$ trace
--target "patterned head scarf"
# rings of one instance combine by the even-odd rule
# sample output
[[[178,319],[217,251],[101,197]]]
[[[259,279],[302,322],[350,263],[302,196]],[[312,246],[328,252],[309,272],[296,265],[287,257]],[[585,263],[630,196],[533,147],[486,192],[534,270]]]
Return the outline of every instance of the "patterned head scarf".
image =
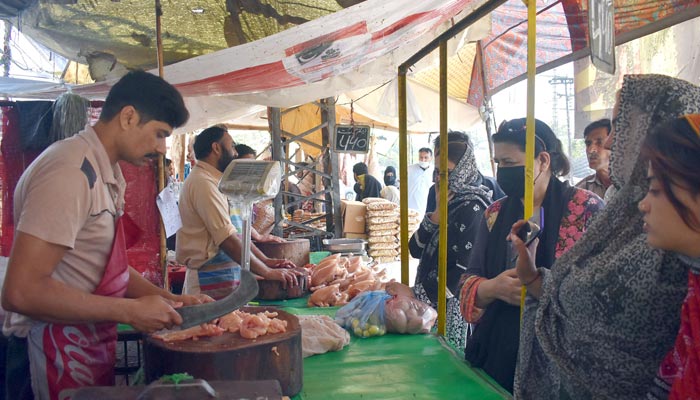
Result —
[[[528,301],[524,317],[518,368],[516,375],[516,395],[534,398],[547,398],[561,383],[573,398],[643,398],[648,391],[663,357],[673,344],[679,324],[679,310],[687,290],[687,268],[676,255],[650,248],[642,229],[642,216],[636,207],[648,189],[646,178],[647,162],[640,157],[641,144],[647,134],[657,125],[688,113],[700,112],[700,88],[681,80],[659,75],[627,75],[624,79],[619,98],[619,112],[614,122],[614,134],[610,166],[612,180],[619,190],[604,210],[598,213],[582,238],[572,249],[560,257],[545,278],[540,302]],[[532,323],[537,340],[533,342]]]
[[[474,154],[473,147],[469,144],[458,142],[466,147],[464,154],[456,164],[454,169],[450,174],[448,178],[448,185],[450,190],[458,196],[467,195],[475,195],[481,197],[488,197],[488,189],[481,185],[481,176],[478,170]],[[450,141],[447,146],[451,146]]]

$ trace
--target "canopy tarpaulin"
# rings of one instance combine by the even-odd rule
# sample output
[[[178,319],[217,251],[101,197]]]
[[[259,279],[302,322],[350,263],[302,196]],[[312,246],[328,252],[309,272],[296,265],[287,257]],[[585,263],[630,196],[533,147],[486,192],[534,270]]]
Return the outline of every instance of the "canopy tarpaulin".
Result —
[[[279,107],[289,107],[319,99],[338,95],[347,91],[384,83],[395,78],[397,66],[450,26],[453,18],[463,18],[473,9],[484,3],[484,0],[431,0],[409,3],[369,0],[362,3],[251,43],[240,45],[166,66],[164,74],[167,80],[175,85],[188,100],[188,105],[200,110],[206,114],[193,113],[193,120],[185,130],[205,126],[215,119],[221,121],[232,117],[224,111],[233,113],[245,103]],[[39,91],[10,92],[10,86],[1,85],[0,92],[7,96],[37,98],[52,98],[63,92],[63,87],[44,88]],[[73,87],[73,91],[90,99],[104,98],[114,80],[92,84]]]
[[[480,42],[481,50],[483,54],[483,63],[476,65],[472,73],[468,102],[476,106],[482,106],[485,92],[490,95],[524,78],[527,59],[527,7],[522,0],[510,0],[492,13],[492,27],[491,34]],[[539,72],[589,55],[588,20],[588,0],[537,0],[538,13],[536,26],[537,36],[537,57],[536,62]],[[621,44],[665,28],[700,15],[700,0],[614,0],[616,44]]]

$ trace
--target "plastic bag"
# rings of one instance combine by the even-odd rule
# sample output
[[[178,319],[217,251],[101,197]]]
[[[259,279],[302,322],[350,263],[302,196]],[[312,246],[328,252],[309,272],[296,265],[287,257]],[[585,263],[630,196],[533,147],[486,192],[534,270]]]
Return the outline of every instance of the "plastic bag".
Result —
[[[386,331],[394,333],[405,333],[410,334],[425,333],[429,333],[437,317],[437,312],[429,305],[414,298],[399,295],[387,300],[384,308]]]
[[[386,334],[386,328],[384,318],[384,308],[386,300],[392,297],[384,291],[369,291],[359,295],[336,312],[336,322],[351,332],[356,336],[362,337],[380,336]]]
[[[334,320],[327,316],[323,315],[302,315],[298,317],[300,325],[302,329],[302,356],[305,358],[317,354],[322,354],[331,351],[338,351],[350,343],[350,337],[348,332],[341,328]]]

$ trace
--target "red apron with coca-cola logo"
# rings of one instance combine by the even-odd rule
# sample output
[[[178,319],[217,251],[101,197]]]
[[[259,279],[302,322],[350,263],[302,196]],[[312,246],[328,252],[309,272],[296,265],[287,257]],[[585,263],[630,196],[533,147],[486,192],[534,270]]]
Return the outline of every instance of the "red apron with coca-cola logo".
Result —
[[[38,323],[33,326],[28,337],[28,343],[33,392],[40,399],[69,399],[72,389],[89,386],[114,386],[114,375],[115,353],[117,334],[116,323],[107,323],[91,323],[71,325],[54,323]],[[124,297],[127,288],[129,275],[124,230],[125,217],[119,217],[116,222],[115,236],[110,255],[105,268],[103,278],[92,294],[113,297]]]

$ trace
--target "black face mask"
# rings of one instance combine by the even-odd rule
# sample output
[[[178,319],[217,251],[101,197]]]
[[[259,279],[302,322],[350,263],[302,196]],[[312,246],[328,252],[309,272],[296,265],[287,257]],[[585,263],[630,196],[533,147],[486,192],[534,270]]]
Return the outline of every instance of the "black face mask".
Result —
[[[384,180],[385,185],[389,186],[391,185],[395,185],[396,181],[396,177],[394,176],[386,176],[385,175]]]
[[[524,197],[525,186],[524,182],[525,174],[525,166],[516,166],[514,167],[498,167],[497,172],[497,181],[499,185],[503,190],[507,196],[520,199]]]

